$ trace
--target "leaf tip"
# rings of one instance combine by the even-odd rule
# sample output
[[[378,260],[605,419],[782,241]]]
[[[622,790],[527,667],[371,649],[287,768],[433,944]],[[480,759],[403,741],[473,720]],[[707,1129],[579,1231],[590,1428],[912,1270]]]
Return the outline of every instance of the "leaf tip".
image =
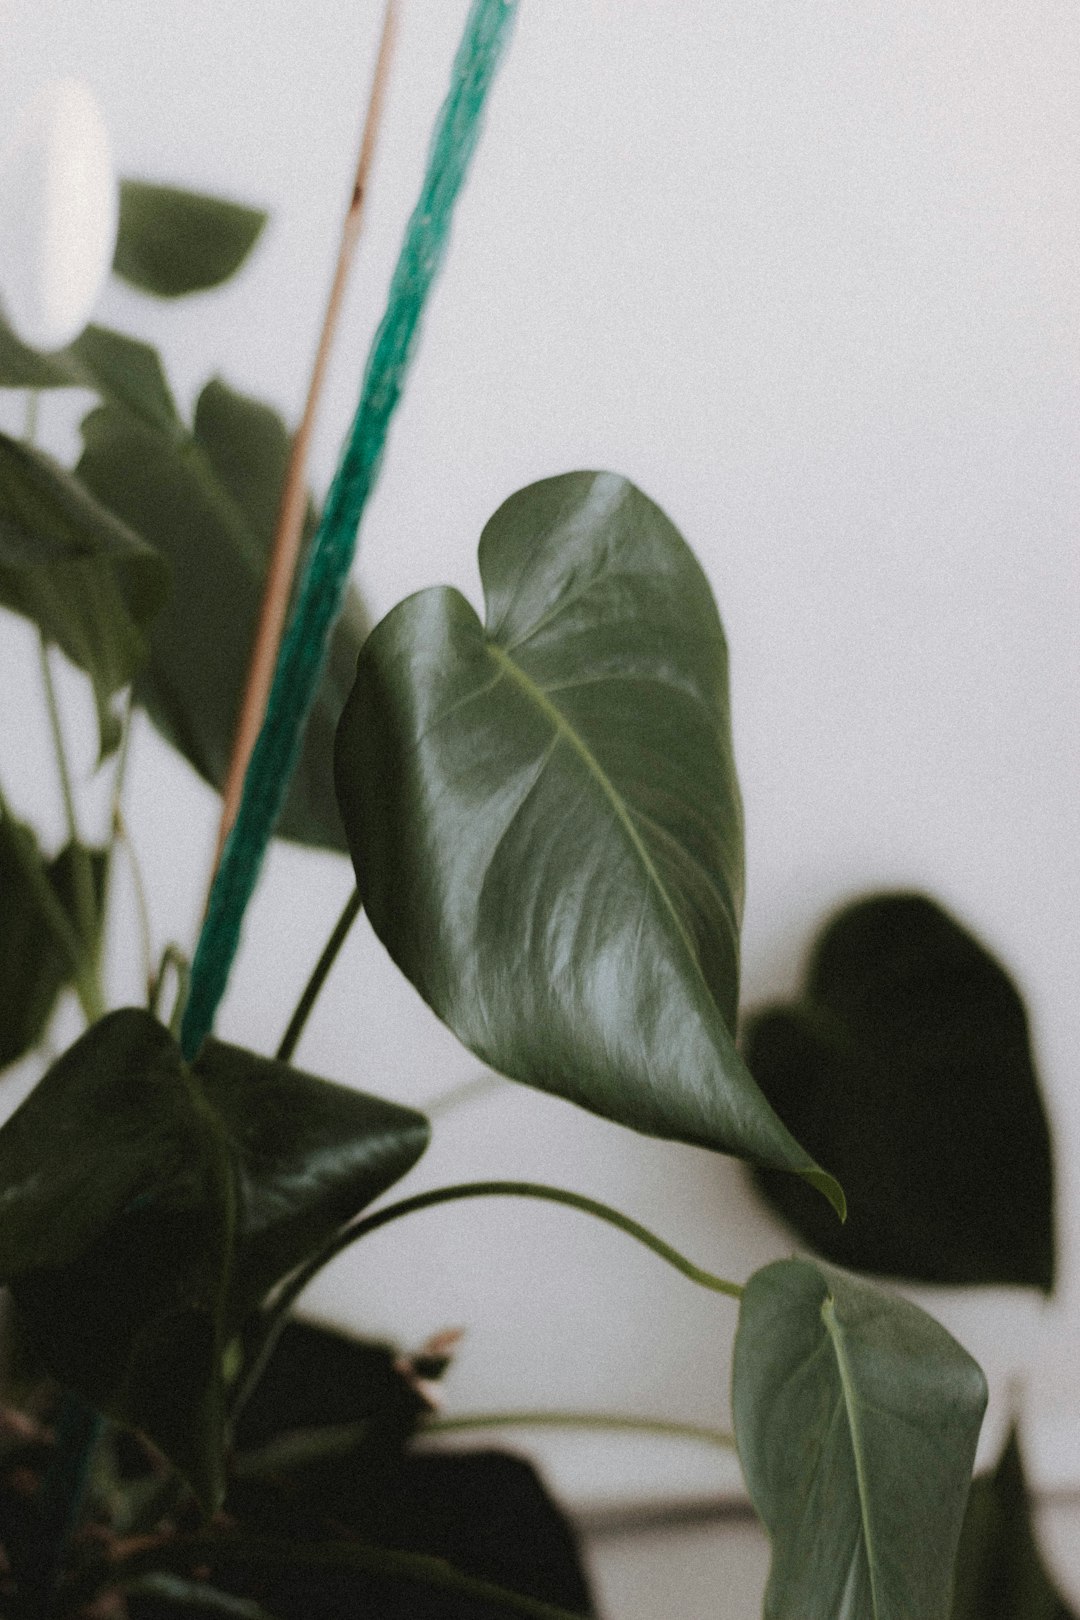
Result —
[[[846,1222],[847,1216],[846,1196],[840,1183],[831,1175],[815,1165],[801,1171],[802,1178],[823,1194],[832,1206],[842,1224]]]

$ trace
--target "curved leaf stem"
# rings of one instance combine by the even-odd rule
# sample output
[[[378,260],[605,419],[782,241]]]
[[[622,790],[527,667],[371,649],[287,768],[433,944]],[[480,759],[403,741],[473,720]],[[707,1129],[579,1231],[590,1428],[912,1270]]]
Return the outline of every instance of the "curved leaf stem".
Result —
[[[559,1428],[611,1432],[637,1433],[693,1440],[730,1451],[735,1448],[735,1437],[728,1432],[705,1426],[621,1414],[563,1411],[540,1411],[524,1409],[518,1411],[484,1412],[447,1417],[435,1417],[424,1423],[420,1431],[421,1435],[457,1433],[490,1428],[521,1427]]]
[[[337,1255],[367,1235],[400,1218],[444,1203],[482,1197],[515,1197],[536,1199],[578,1209],[622,1230],[701,1287],[740,1300],[744,1291],[743,1286],[718,1277],[698,1266],[639,1223],[597,1200],[561,1189],[530,1182],[485,1181],[452,1185],[422,1193],[384,1207],[344,1228],[296,1272],[269,1306],[251,1363],[239,1385],[230,1410],[230,1420],[234,1423],[259,1383],[294,1304],[317,1274]]]
[[[278,1061],[290,1062],[310,1013],[341,947],[360,911],[362,904],[359,891],[354,889],[315,966],[282,1038],[276,1054]]]
[[[109,904],[115,845],[126,834],[121,809],[129,755],[133,707],[132,692],[128,688],[110,797],[109,817],[106,838],[102,884],[101,915],[97,943],[99,956],[104,943],[105,927]],[[138,890],[141,885],[141,875],[136,870],[134,850],[127,844],[137,888],[137,903],[145,908],[145,894],[139,895]],[[140,917],[144,947],[150,937],[148,919],[145,915]]]
[[[452,1185],[423,1192],[380,1209],[345,1228],[298,1272],[275,1304],[274,1313],[286,1313],[312,1278],[337,1254],[378,1229],[405,1216],[445,1203],[475,1198],[508,1197],[535,1199],[577,1209],[618,1228],[645,1246],[696,1284],[734,1299],[741,1299],[744,1288],[701,1268],[636,1221],[609,1206],[581,1194],[532,1182],[485,1181]]]
[[[209,1568],[213,1579],[222,1580],[221,1563],[271,1570],[347,1570],[454,1594],[488,1606],[492,1611],[520,1616],[527,1620],[583,1620],[583,1616],[464,1573],[440,1557],[368,1545],[359,1541],[315,1543],[269,1538],[207,1534],[169,1540],[166,1544],[137,1553],[106,1569],[98,1569],[69,1593],[65,1609],[70,1613],[97,1595],[118,1588],[128,1588],[152,1573],[173,1572],[188,1575],[195,1568]]]

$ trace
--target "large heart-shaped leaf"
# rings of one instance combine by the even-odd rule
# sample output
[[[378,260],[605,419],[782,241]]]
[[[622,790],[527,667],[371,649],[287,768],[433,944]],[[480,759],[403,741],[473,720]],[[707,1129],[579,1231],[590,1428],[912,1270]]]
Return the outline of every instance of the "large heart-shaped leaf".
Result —
[[[487,629],[457,591],[432,588],[400,604],[368,638],[337,738],[338,797],[365,907],[380,938],[416,988],[466,1045],[495,1069],[647,1133],[697,1143],[804,1174],[836,1199],[840,1193],[788,1132],[753,1083],[734,1046],[743,873],[742,818],[730,739],[725,640],[705,576],[665,514],[628,482],[611,474],[579,473],[543,481],[513,496],[487,524],[480,543],[480,565],[488,606]]]
[[[289,452],[289,439],[283,423],[271,410],[212,381],[197,401],[193,436],[177,440],[111,405],[92,412],[83,424],[85,448],[77,471],[97,497],[171,561],[175,590],[155,625],[149,661],[136,686],[136,695],[162,734],[219,790],[224,782]],[[334,731],[352,679],[367,623],[357,594],[351,591],[332,643],[329,661],[278,832],[302,842],[344,851],[345,841],[333,795],[332,758]]]
[[[1026,1015],[1020,995],[1001,965],[935,902],[915,894],[871,896],[844,909],[827,927],[814,949],[801,1000],[765,1010],[750,1023],[745,1051],[749,1065],[763,1091],[811,1153],[827,1153],[849,1196],[849,1220],[843,1228],[819,1215],[816,1201],[788,1178],[761,1173],[764,1194],[807,1242],[831,1260],[880,1274],[948,1284],[1020,1283],[1051,1289],[1054,1269],[1053,1178],[1049,1131],[1038,1088]]]
[[[109,706],[112,695],[128,684],[147,655],[149,626],[168,595],[168,564],[91,494],[81,480],[41,453],[0,434],[0,604],[27,617],[91,677],[98,713],[103,752],[118,740],[118,726]]]
[[[940,1620],[948,1611],[955,1557],[987,1391],[979,1367],[942,1327],[918,1308],[831,1267],[793,1259],[772,1264],[752,1277],[742,1298],[734,1351],[733,1412],[739,1454],[751,1498],[772,1539],[773,1558],[765,1601],[765,1620]]]
[[[234,274],[249,254],[267,221],[265,212],[227,200],[170,186],[128,179],[121,182],[119,227],[113,268],[118,275],[141,290],[163,297],[174,297],[216,286]]]
[[[58,1061],[0,1132],[0,1278],[9,1285],[52,1373],[115,1418],[145,1431],[184,1473],[206,1506],[219,1502],[224,1484],[224,1346],[250,1308],[349,1219],[411,1167],[426,1145],[428,1126],[419,1115],[212,1041],[189,1067],[170,1034],[147,1013],[132,1009],[109,1014]]]
[[[106,853],[68,846],[50,861],[45,860],[32,829],[0,811],[0,1068],[8,1066],[34,1047],[43,1037],[60,991],[76,979],[70,953],[52,925],[53,908],[50,898],[60,907],[75,939],[80,940],[81,920],[76,897],[76,866],[79,861],[89,862],[97,921],[100,917]],[[81,938],[82,945],[90,952],[95,948],[95,940]]]
[[[178,413],[158,354],[150,345],[112,330],[91,324],[67,348],[45,355],[26,348],[0,318],[0,387],[51,389],[78,387],[91,390],[172,432],[179,429]]]
[[[1035,1534],[1019,1445],[1015,1432],[1011,1434],[993,1476],[974,1480],[960,1541],[951,1620],[1075,1620],[1075,1616],[1057,1590],[1043,1562]]]

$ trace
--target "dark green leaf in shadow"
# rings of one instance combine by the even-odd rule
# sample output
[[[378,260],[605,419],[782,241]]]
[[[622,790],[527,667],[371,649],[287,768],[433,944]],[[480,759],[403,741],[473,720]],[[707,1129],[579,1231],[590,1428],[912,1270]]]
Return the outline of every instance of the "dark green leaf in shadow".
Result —
[[[742,817],[730,738],[725,640],[707,582],[687,546],[661,511],[630,483],[611,474],[578,473],[543,481],[513,496],[487,524],[479,547],[488,608],[487,629],[453,589],[426,590],[399,605],[368,638],[337,738],[337,788],[365,910],[396,963],[460,1039],[493,1068],[642,1131],[711,1147],[804,1174],[838,1200],[836,1185],[813,1165],[758,1091],[734,1046],[743,873]]]
[[[127,1010],[107,1015],[58,1061],[0,1132],[0,1175],[5,1217],[0,1227],[0,1269],[52,1373],[116,1420],[144,1431],[184,1473],[205,1507],[219,1503],[224,1487],[224,1349],[246,1313],[272,1286],[416,1161],[428,1138],[421,1116],[213,1042],[190,1068],[170,1034],[145,1011]]]
[[[79,919],[75,887],[75,865],[81,859],[90,861],[98,917],[100,913],[106,858],[104,850],[78,850],[70,845],[49,862],[39,849],[33,830],[0,811],[0,1060],[0,1068],[6,1067],[37,1045],[44,1035],[61,989],[73,983],[74,972],[69,953],[50,925],[49,917],[42,903],[42,884],[48,887],[78,938]],[[95,941],[83,941],[93,950]]]
[[[53,1374],[111,1416],[146,1432],[187,1476],[205,1506],[217,1503],[223,1488],[222,1442],[224,1419],[220,1324],[232,1258],[235,1212],[234,1182],[220,1131],[168,1032],[145,1013],[124,1010],[102,1020],[56,1063],[0,1132],[0,1181],[5,1219],[0,1229],[0,1269]]]
[[[141,290],[162,297],[174,297],[216,286],[231,277],[246,259],[267,221],[265,212],[226,200],[170,186],[123,179],[120,188],[120,211],[118,236],[113,268],[118,275]]]
[[[1009,1438],[994,1475],[974,1480],[960,1541],[951,1620],[1076,1620],[1056,1589],[1042,1561],[1034,1531],[1019,1445],[1014,1431]]]
[[[24,347],[0,318],[0,387],[50,389],[75,387],[90,390],[121,405],[170,432],[179,428],[177,411],[157,352],[148,344],[101,326],[89,325],[69,347],[44,356]]]
[[[99,499],[170,560],[174,577],[173,597],[155,624],[150,659],[136,686],[136,695],[157,727],[207,781],[220,789],[224,782],[289,452],[289,437],[280,419],[268,408],[211,381],[198,400],[193,438],[174,442],[117,409],[105,406],[91,413],[83,424],[85,448],[77,470]],[[332,758],[334,730],[353,677],[366,625],[357,594],[351,591],[332,643],[329,663],[306,733],[302,755],[279,829],[280,835],[310,844],[344,851],[345,841],[333,795]]]
[[[843,1228],[820,1217],[816,1201],[789,1179],[762,1173],[759,1182],[768,1200],[808,1244],[832,1261],[879,1274],[947,1284],[1019,1283],[1051,1289],[1054,1269],[1053,1177],[1048,1124],[1040,1098],[1024,1005],[1009,976],[977,940],[932,901],[919,895],[899,893],[866,898],[846,908],[828,925],[814,950],[801,1000],[765,1010],[749,1023],[746,1060],[763,1091],[812,1154],[828,1155],[849,1196],[849,1220]]]
[[[103,753],[117,742],[120,728],[109,707],[112,696],[130,682],[148,652],[147,633],[168,592],[169,574],[167,563],[92,495],[78,478],[41,453],[0,434],[0,604],[27,617],[91,678],[98,713]]]
[[[939,1620],[948,1610],[954,1563],[986,1396],[986,1383],[978,1366],[941,1326],[915,1306],[831,1267],[794,1259],[773,1264],[752,1276],[742,1299],[734,1352],[733,1409],[737,1443],[748,1490],[772,1540],[772,1562],[765,1602],[766,1620]]]
[[[327,1238],[396,1182],[416,1163],[428,1144],[430,1129],[422,1114],[314,1077],[282,1063],[209,1039],[193,1067],[226,1138],[240,1182],[239,1258],[230,1286],[230,1310],[233,1321],[245,1315],[280,1280],[321,1247]]]

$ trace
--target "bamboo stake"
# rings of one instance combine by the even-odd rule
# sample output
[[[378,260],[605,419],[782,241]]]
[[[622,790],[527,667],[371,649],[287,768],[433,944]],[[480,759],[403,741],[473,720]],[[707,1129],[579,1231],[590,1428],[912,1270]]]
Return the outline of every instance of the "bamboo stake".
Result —
[[[246,771],[264,718],[298,562],[307,503],[306,470],[312,434],[350,272],[361,231],[368,178],[377,141],[397,29],[398,0],[387,0],[351,198],[342,227],[338,256],[301,422],[294,438],[284,484],[269,566],[223,793],[222,810],[211,880],[216,873],[225,843],[239,808]]]

